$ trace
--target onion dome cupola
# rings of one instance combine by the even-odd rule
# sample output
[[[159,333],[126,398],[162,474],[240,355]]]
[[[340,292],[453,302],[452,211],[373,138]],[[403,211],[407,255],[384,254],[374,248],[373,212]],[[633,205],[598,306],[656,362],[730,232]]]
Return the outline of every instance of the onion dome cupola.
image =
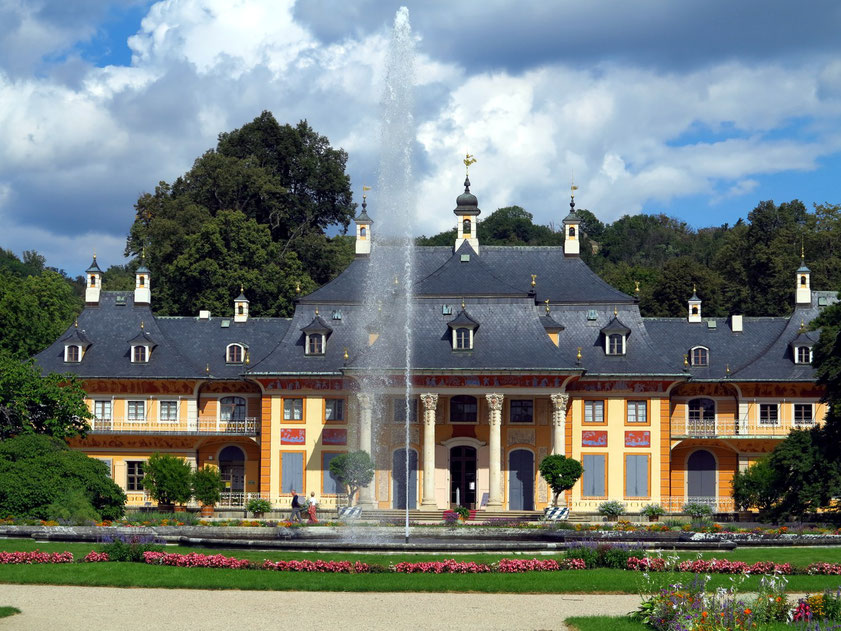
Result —
[[[693,323],[698,323],[702,322],[701,307],[702,300],[697,295],[696,285],[693,285],[693,294],[688,301],[688,322]]]
[[[239,296],[234,301],[234,323],[242,323],[247,322],[249,313],[249,301],[244,294],[244,287],[241,285]]]
[[[132,363],[148,363],[152,353],[157,344],[152,338],[150,334],[145,330],[144,323],[140,322],[140,331],[135,337],[128,341],[131,351],[130,357]]]
[[[604,337],[605,349],[605,355],[625,355],[627,348],[627,337],[631,334],[631,329],[624,324],[618,317],[618,312],[614,308],[614,316],[608,324],[600,330]]]
[[[479,327],[479,322],[472,318],[466,310],[462,301],[462,309],[455,318],[447,323],[452,332],[452,346],[453,350],[473,350],[475,332]]]
[[[797,280],[795,302],[796,306],[811,306],[811,300],[810,275],[810,270],[806,265],[803,247],[801,247],[801,264],[797,271],[796,276]]]
[[[479,253],[478,226],[477,218],[481,211],[478,206],[477,197],[470,192],[469,166],[477,161],[471,154],[467,154],[463,162],[466,167],[466,175],[464,183],[465,190],[456,200],[457,206],[453,211],[457,219],[457,234],[454,248],[455,252],[466,240],[477,254]]]
[[[305,355],[319,356],[325,354],[326,350],[326,339],[333,330],[320,316],[316,308],[315,316],[312,321],[301,329],[305,337]]]
[[[86,304],[90,305],[99,303],[100,293],[101,289],[102,271],[98,266],[96,254],[94,252],[92,263],[86,271],[86,283],[85,300]]]
[[[563,219],[564,233],[564,255],[568,257],[580,255],[580,226],[581,220],[575,211],[574,193],[579,188],[573,184],[571,185],[570,206],[570,213]]]
[[[358,256],[370,256],[372,235],[371,230],[373,221],[367,213],[367,191],[372,189],[367,186],[363,186],[363,195],[362,210],[359,215],[355,218],[356,228],[356,233],[355,254]]]
[[[137,269],[135,273],[136,281],[134,295],[134,305],[149,305],[151,301],[150,271],[145,265],[145,252],[141,260],[141,264]]]

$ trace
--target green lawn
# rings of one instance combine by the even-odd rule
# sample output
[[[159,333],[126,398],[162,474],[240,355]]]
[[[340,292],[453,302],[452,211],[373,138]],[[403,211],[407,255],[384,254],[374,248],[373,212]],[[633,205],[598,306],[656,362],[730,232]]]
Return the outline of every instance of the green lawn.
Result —
[[[32,583],[100,586],[323,591],[400,591],[516,593],[638,593],[642,586],[643,574],[620,570],[598,569],[593,570],[515,574],[428,575],[418,574],[317,574],[199,568],[179,568],[120,563],[44,565],[0,565],[0,583]],[[351,560],[383,565],[404,561],[439,560],[453,555],[408,554],[302,553],[283,551],[214,550],[168,546],[167,552],[200,552],[246,558],[254,561],[302,559]],[[728,553],[715,552],[704,555],[747,561],[770,560],[804,565],[815,561],[841,562],[841,548],[782,548],[742,549]],[[35,542],[31,540],[0,539],[0,551],[71,551],[78,559],[97,546],[93,544]],[[813,576],[790,576],[788,587],[789,591],[820,591],[841,586],[841,577]],[[457,559],[488,563],[513,555],[460,554]],[[730,585],[730,575],[714,575],[709,584],[710,589]],[[676,580],[676,574],[653,574],[650,578],[663,586]],[[739,588],[745,590],[755,590],[760,577],[748,577]],[[683,553],[682,557],[693,558],[697,555]],[[681,581],[692,575],[677,575]]]

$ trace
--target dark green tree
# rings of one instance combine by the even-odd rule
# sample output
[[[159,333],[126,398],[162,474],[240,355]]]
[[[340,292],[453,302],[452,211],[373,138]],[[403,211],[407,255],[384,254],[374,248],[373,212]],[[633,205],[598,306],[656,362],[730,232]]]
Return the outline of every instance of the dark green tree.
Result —
[[[330,474],[347,490],[348,506],[352,506],[356,495],[360,488],[367,487],[373,479],[374,475],[373,463],[368,452],[361,450],[342,454],[332,459],[329,466]]]
[[[88,427],[87,421],[93,417],[84,400],[85,394],[80,381],[73,376],[53,373],[43,376],[32,360],[22,361],[0,351],[0,440],[23,434],[45,434],[62,439],[86,434]]]
[[[218,468],[212,467],[206,465],[192,473],[192,486],[193,496],[201,503],[206,506],[215,506],[221,499],[221,494],[225,487]]]
[[[775,481],[775,471],[771,466],[768,457],[763,457],[751,465],[747,470],[738,472],[734,475],[732,485],[732,496],[736,504],[740,509],[745,510],[755,507],[762,511],[769,511],[778,497]]]
[[[557,506],[558,497],[563,492],[573,487],[583,473],[583,468],[581,464],[578,460],[555,454],[545,457],[540,463],[539,468],[539,472],[553,492],[553,506]]]
[[[182,458],[156,452],[149,458],[144,467],[143,487],[149,491],[151,497],[163,505],[178,504],[186,504],[192,496],[192,472],[189,464]]]
[[[0,441],[0,514],[45,519],[50,518],[50,506],[60,506],[82,493],[98,515],[105,519],[117,519],[123,515],[126,496],[122,490],[111,478],[105,464],[78,451],[72,450],[62,441],[53,437],[34,435],[25,435]]]
[[[693,287],[696,287],[698,297],[702,299],[702,316],[718,316],[727,314],[726,307],[720,303],[722,280],[718,275],[688,256],[682,256],[668,261],[664,264],[657,283],[643,304],[646,314],[657,316],[668,316],[677,317],[686,316],[688,307],[687,301],[692,295]]]

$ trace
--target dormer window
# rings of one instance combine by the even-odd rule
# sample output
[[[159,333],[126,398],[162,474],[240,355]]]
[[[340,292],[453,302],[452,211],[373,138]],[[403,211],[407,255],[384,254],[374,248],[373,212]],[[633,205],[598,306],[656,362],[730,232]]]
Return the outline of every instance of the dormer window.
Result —
[[[132,347],[132,363],[147,363],[149,355],[147,347],[143,345],[137,345]]]
[[[631,333],[631,329],[622,323],[618,318],[618,313],[614,309],[614,318],[600,331],[604,335],[605,345],[605,355],[616,356],[625,355],[627,350],[626,345],[628,335]]]
[[[473,349],[472,330],[464,327],[453,330],[454,338],[454,349],[459,350],[470,350]]]
[[[325,338],[324,334],[318,333],[312,333],[307,335],[306,355],[323,355],[325,351]]]
[[[244,356],[244,347],[239,344],[230,344],[227,348],[227,363],[242,363]]]
[[[709,362],[709,351],[706,347],[698,346],[691,349],[690,354],[691,366],[707,366]]]
[[[797,346],[795,349],[795,363],[800,364],[811,364],[812,360],[812,351],[811,347],[807,346]]]
[[[625,352],[625,336],[620,334],[616,333],[614,334],[610,334],[607,339],[608,342],[607,355],[623,355]]]
[[[81,350],[80,346],[76,345],[67,345],[65,348],[65,357],[64,361],[67,363],[77,363],[81,361]]]

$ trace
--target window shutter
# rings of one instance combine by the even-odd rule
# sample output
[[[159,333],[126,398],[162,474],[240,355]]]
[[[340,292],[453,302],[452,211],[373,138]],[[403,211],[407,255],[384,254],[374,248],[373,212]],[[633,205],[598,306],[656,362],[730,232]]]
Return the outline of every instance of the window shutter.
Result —
[[[293,489],[299,491],[303,491],[303,453],[290,453],[284,452],[282,455],[282,485],[281,492],[288,493]]]

